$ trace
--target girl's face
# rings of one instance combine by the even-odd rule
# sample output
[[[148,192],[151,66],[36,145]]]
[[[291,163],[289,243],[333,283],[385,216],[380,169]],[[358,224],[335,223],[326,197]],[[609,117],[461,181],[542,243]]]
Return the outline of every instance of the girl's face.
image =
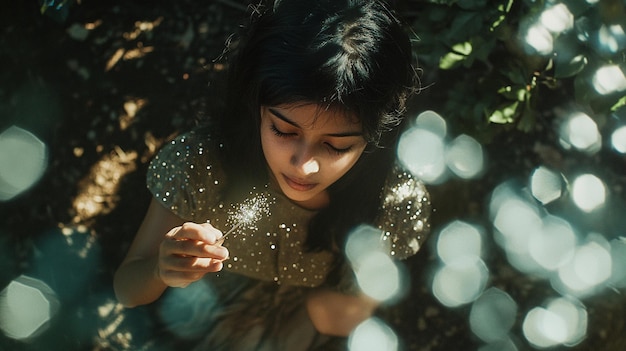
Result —
[[[345,174],[356,163],[366,146],[361,124],[355,117],[329,109],[325,109],[315,104],[287,104],[275,106],[261,106],[261,115],[260,133],[263,152],[270,170],[272,179],[289,199],[306,208],[317,209],[325,206],[328,202],[327,188]]]

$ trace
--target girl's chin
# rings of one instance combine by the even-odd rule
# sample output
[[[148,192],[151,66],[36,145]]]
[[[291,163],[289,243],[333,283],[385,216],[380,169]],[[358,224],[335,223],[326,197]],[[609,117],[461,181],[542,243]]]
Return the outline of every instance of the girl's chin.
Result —
[[[284,191],[284,189],[281,189],[286,197],[291,201],[299,206],[304,208],[313,210],[322,208],[328,205],[329,199],[328,195],[325,191],[312,193],[310,192],[307,193],[290,191]]]

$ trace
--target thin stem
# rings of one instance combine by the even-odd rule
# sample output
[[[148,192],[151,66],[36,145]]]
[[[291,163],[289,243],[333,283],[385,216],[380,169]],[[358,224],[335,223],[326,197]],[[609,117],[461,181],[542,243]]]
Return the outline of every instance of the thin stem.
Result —
[[[228,235],[232,233],[232,232],[243,224],[243,222],[240,222],[236,224],[224,234],[220,240],[222,240]]]

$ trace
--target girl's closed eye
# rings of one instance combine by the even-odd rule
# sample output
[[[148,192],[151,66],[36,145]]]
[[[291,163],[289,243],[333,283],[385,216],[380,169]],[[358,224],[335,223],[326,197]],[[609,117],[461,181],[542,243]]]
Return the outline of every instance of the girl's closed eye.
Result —
[[[327,142],[325,143],[324,143],[329,150],[333,153],[338,154],[343,154],[348,152],[352,150],[352,146],[350,146],[343,148],[337,147]],[[297,133],[292,133],[284,132],[278,129],[275,124],[271,124],[270,128],[275,135],[279,137],[289,137],[297,135],[295,134]]]
[[[329,143],[325,143],[327,147],[328,147],[330,151],[336,154],[343,154],[348,152],[352,150],[352,146],[349,146],[345,148],[340,148],[336,147]]]
[[[294,133],[290,133],[284,132],[278,129],[275,124],[271,124],[270,128],[275,135],[279,137],[284,137],[293,136],[296,134]]]

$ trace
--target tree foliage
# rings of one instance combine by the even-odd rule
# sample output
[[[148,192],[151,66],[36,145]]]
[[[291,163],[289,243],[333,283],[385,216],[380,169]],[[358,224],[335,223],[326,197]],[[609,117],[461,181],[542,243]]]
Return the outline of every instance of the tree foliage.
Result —
[[[594,1],[576,0],[552,1],[512,0],[429,0],[410,3],[405,9],[410,9],[411,27],[419,39],[416,44],[419,60],[427,75],[433,75],[439,112],[463,130],[472,133],[486,143],[500,131],[514,127],[524,132],[532,132],[552,114],[549,110],[559,105],[576,107],[592,116],[601,127],[605,119],[625,104],[626,86],[620,85],[626,66],[624,27],[626,23],[625,3],[619,0]],[[602,88],[596,75],[613,73],[616,86]]]

